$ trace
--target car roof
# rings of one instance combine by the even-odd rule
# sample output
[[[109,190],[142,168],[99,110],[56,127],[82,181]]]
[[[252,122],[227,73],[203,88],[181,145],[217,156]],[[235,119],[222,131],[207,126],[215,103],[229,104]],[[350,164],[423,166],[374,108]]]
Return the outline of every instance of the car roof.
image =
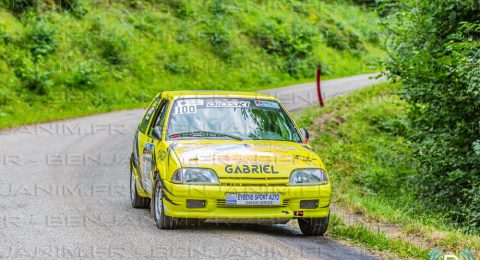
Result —
[[[193,97],[208,97],[223,98],[221,97],[236,98],[259,99],[278,100],[278,99],[267,94],[258,93],[252,92],[230,91],[205,90],[181,90],[179,91],[165,91],[159,94],[164,98],[176,99],[180,98]]]

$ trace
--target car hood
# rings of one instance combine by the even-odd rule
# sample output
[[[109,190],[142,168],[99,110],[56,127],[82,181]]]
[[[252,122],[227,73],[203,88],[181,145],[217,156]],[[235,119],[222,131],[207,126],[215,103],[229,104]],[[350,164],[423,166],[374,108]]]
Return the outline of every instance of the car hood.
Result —
[[[274,179],[276,178],[281,179],[288,178],[293,169],[310,168],[325,168],[318,155],[308,146],[300,143],[279,141],[260,141],[256,140],[240,141],[198,140],[184,140],[171,142],[170,146],[183,167],[194,167],[209,168],[214,170],[220,178]]]

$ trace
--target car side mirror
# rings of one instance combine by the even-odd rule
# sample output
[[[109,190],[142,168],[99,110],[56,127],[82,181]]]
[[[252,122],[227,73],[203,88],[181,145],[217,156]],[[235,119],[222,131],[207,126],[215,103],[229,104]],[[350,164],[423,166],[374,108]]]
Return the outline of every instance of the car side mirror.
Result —
[[[160,126],[155,126],[152,131],[152,136],[154,139],[161,140],[162,138],[162,130]]]
[[[309,138],[309,134],[307,130],[305,128],[301,128],[300,130],[303,137],[304,138],[303,141],[305,144],[308,143]]]

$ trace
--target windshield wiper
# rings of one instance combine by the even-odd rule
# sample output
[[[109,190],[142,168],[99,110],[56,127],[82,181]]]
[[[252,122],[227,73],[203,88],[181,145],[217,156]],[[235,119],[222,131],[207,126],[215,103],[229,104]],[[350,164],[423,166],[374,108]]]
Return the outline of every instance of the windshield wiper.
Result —
[[[191,131],[189,132],[185,132],[173,134],[172,134],[168,137],[176,136],[174,135],[189,137],[216,137],[220,136],[227,137],[240,141],[244,140],[240,137],[223,133],[208,131]]]

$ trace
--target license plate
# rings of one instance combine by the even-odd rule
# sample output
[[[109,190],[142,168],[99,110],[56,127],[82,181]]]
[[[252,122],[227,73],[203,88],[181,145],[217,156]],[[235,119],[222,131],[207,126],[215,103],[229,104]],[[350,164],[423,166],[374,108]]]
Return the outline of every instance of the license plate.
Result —
[[[225,205],[256,205],[260,206],[265,205],[280,205],[280,193],[231,193],[226,195],[226,200]]]

